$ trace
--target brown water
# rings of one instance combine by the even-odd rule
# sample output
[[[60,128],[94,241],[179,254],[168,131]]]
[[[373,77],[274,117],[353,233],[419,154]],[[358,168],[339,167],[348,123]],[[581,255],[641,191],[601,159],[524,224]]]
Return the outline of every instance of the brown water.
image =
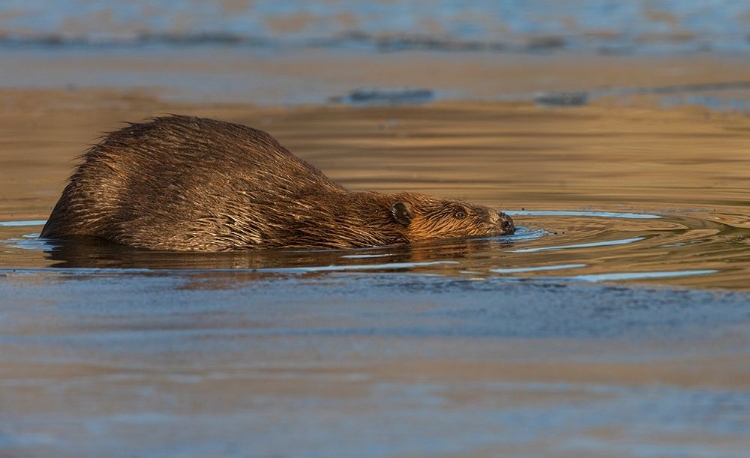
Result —
[[[750,448],[750,242],[750,221],[746,185],[750,176],[750,118],[693,107],[660,109],[647,101],[631,107],[606,103],[574,108],[544,108],[524,103],[458,103],[360,108],[333,106],[283,108],[167,102],[146,93],[110,91],[2,90],[0,98],[0,456],[176,456],[402,457],[411,456],[744,457]],[[112,246],[57,246],[36,238],[75,161],[97,133],[118,128],[122,122],[165,112],[189,113],[244,123],[268,130],[293,151],[351,189],[414,190],[486,204],[511,213],[520,229],[513,236],[407,247],[346,251],[192,255],[136,251]]]

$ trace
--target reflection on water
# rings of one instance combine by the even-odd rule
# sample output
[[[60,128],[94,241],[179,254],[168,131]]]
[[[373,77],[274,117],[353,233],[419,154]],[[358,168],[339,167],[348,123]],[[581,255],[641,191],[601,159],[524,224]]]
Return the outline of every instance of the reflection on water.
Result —
[[[105,92],[37,93],[31,90],[0,104],[0,244],[0,456],[109,457],[281,457],[530,456],[738,458],[750,450],[750,299],[748,295],[750,212],[746,199],[750,167],[747,118],[698,112],[586,107],[548,110],[526,105],[429,105],[377,108],[316,107],[257,111],[248,107],[167,106]],[[157,112],[190,112],[259,126],[273,133],[290,149],[351,189],[384,191],[413,190],[472,201],[513,212],[519,231],[512,236],[349,251],[272,251],[214,254],[144,252],[89,240],[63,244],[36,238],[72,167],[71,160],[98,133]]]
[[[750,275],[750,248],[744,237],[749,230],[707,215],[671,215],[585,211],[508,211],[520,226],[514,235],[490,238],[440,241],[419,245],[352,250],[295,251],[273,250],[225,253],[175,253],[138,250],[94,240],[63,242],[36,239],[36,233],[17,235],[44,222],[36,221],[3,222],[0,226],[15,234],[0,242],[4,247],[3,265],[17,269],[21,267],[36,269],[47,267],[99,269],[103,268],[180,270],[225,269],[248,270],[258,274],[291,275],[331,272],[406,272],[452,276],[478,276],[547,277],[558,280],[591,281],[657,280],[668,283],[676,278],[681,285],[714,286],[736,289],[748,289],[747,283],[736,281],[737,276]],[[726,221],[741,218],[724,215]]]

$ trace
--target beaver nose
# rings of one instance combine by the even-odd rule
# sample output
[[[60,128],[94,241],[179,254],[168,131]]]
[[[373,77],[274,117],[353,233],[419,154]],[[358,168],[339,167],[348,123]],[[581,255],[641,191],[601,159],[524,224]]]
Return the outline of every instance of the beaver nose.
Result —
[[[514,223],[511,217],[506,214],[502,212],[498,211],[497,213],[499,218],[499,224],[503,234],[510,234],[514,233],[515,229]]]

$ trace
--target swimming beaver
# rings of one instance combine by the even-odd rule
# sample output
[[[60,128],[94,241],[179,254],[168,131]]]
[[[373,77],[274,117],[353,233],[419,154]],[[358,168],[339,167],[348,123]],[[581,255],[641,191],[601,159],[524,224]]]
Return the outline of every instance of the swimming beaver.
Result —
[[[319,170],[296,157],[265,132],[237,124],[186,116],[174,115],[133,124],[110,134],[83,155],[83,162],[74,173],[41,233],[42,237],[63,239],[81,236],[93,236],[124,245],[157,250],[202,251],[245,250],[259,248],[351,248],[403,244],[432,239],[504,235],[515,231],[511,217],[486,207],[409,192],[388,195],[374,192],[350,192],[328,178]]]

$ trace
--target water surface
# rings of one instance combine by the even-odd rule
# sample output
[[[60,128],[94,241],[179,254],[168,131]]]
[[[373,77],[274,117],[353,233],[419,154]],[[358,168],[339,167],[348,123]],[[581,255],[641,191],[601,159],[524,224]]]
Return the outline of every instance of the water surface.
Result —
[[[494,456],[498,454],[546,456],[660,456],[741,457],[747,451],[750,413],[747,296],[735,293],[634,288],[540,280],[520,282],[496,278],[478,279],[392,272],[356,272],[296,275],[243,271],[126,271],[115,269],[53,269],[4,272],[0,283],[3,305],[0,329],[1,450],[9,456],[291,456]]]
[[[291,275],[332,272],[407,272],[479,279],[491,277],[514,278],[543,278],[553,281],[628,281],[669,283],[720,287],[743,290],[749,289],[743,279],[750,278],[750,247],[746,238],[748,230],[720,220],[745,218],[741,215],[711,216],[701,212],[668,215],[586,211],[508,211],[519,227],[514,235],[481,239],[440,241],[403,247],[384,247],[371,249],[306,251],[265,250],[247,253],[191,254],[138,250],[92,241],[62,242],[38,239],[38,232],[41,221],[0,222],[4,262],[13,272],[38,271],[51,267],[74,271],[79,268],[95,271],[109,268],[126,269],[162,271],[178,273],[223,270],[244,271],[253,273]]]
[[[468,89],[481,100],[501,100],[509,84],[526,93],[582,87],[595,94],[597,77],[621,87],[695,87],[690,84],[738,77],[739,61],[599,59],[591,69],[577,60],[530,57],[492,61],[486,49],[469,57],[426,57],[425,51],[350,60],[311,48],[265,67],[262,60],[238,61],[242,46],[223,53],[165,44],[167,55],[128,44],[91,49],[76,44],[46,45],[29,54],[7,42],[2,47],[4,86],[0,91],[0,455],[53,457],[271,457],[535,456],[744,458],[750,448],[750,273],[748,183],[750,179],[750,121],[742,113],[663,104],[646,90],[627,93],[633,104],[609,103],[605,94],[581,104],[443,102],[393,105],[252,106],[245,101],[296,99],[294,94],[339,95],[372,73],[385,89],[404,85],[401,76]],[[519,229],[513,236],[348,251],[266,251],[207,255],[150,252],[97,243],[60,243],[36,238],[79,155],[104,132],[163,113],[187,113],[238,122],[268,130],[288,148],[352,190],[391,192],[413,190],[489,205],[512,214]],[[201,90],[226,84],[242,88],[229,104]],[[736,100],[747,100],[740,84],[721,90]],[[177,86],[200,97],[162,98]],[[678,17],[694,2],[668,3]]]
[[[15,130],[6,164],[8,188],[4,204],[6,217],[0,223],[0,268],[31,269],[49,268],[224,269],[277,270],[290,273],[305,272],[368,271],[434,272],[453,277],[547,278],[576,281],[627,281],[747,290],[748,286],[750,213],[746,203],[748,121],[744,116],[674,111],[611,110],[606,108],[545,109],[523,104],[456,105],[351,109],[346,107],[289,110],[265,109],[237,116],[231,107],[215,108],[229,119],[261,127],[275,134],[285,145],[347,187],[388,192],[407,190],[465,199],[511,213],[519,229],[514,236],[354,251],[293,252],[269,251],[215,255],[191,255],[137,251],[110,246],[53,243],[36,239],[71,167],[76,145],[65,146],[56,139],[87,131],[89,125],[70,122],[43,125],[29,131]],[[171,105],[164,110],[195,110],[184,105]],[[122,116],[117,110],[107,116]]]
[[[417,1],[340,1],[299,3],[293,0],[233,0],[214,2],[143,0],[121,3],[69,0],[64,2],[22,1],[5,1],[0,10],[5,19],[0,26],[0,45],[133,47],[156,46],[176,47],[191,46],[258,47],[300,46],[309,47],[347,47],[359,50],[395,52],[410,49],[459,52],[485,50],[500,52],[548,52],[563,49],[581,50],[612,54],[693,52],[704,51],[748,51],[747,24],[750,9],[742,2],[723,0],[709,2],[693,0],[655,2],[646,0],[620,1],[581,0],[567,2],[552,2],[548,0],[474,0],[470,1],[446,0],[433,1],[428,7]]]

